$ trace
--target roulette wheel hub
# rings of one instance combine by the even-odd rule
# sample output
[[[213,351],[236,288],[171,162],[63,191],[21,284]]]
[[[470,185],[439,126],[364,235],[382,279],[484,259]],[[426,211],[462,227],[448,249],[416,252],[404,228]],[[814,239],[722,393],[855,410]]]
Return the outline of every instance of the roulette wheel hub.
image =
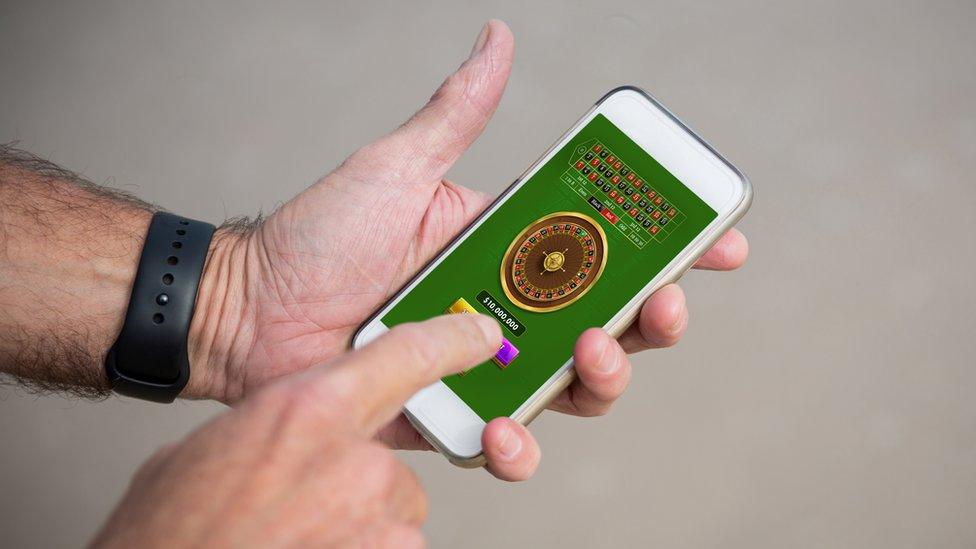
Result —
[[[550,253],[547,253],[544,261],[544,267],[546,270],[551,272],[559,270],[564,270],[563,265],[565,262],[565,257],[564,252],[555,251]]]

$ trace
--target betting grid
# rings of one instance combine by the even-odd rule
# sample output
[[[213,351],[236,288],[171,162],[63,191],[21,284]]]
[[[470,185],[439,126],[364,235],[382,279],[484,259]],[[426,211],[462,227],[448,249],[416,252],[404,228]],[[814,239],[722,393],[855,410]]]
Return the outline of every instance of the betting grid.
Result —
[[[645,180],[636,173],[608,148],[596,139],[591,139],[576,147],[574,156],[570,160],[570,167],[560,177],[570,188],[582,197],[633,244],[641,250],[651,239],[662,243],[687,217]]]

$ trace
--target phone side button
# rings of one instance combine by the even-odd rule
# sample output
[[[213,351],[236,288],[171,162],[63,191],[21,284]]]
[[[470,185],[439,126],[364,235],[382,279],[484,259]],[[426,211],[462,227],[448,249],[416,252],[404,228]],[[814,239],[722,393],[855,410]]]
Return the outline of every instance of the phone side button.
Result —
[[[689,265],[674,274],[664,281],[664,285],[678,283],[683,277],[691,268],[691,265]]]

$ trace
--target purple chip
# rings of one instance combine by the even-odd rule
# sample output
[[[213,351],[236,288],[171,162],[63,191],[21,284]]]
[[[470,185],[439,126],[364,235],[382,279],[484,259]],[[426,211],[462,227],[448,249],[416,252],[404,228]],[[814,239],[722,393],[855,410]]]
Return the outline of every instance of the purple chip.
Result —
[[[505,368],[516,358],[520,351],[510,342],[506,339],[503,338],[501,346],[493,358],[493,359],[500,367]]]

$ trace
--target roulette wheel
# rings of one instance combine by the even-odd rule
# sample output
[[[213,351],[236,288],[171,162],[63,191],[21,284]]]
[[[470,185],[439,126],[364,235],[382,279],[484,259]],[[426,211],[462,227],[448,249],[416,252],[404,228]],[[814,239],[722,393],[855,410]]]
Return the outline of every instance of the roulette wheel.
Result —
[[[606,235],[599,223],[584,214],[573,212],[560,212],[551,214],[533,222],[515,237],[503,257],[501,268],[501,283],[506,296],[517,306],[523,309],[536,312],[550,312],[566,307],[580,298],[597,282],[605,265],[608,251]]]

